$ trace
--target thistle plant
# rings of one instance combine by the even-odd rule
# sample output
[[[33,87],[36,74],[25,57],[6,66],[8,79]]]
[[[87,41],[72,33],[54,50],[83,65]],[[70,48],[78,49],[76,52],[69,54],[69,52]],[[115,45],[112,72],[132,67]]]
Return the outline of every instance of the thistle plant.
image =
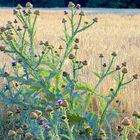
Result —
[[[101,59],[101,71],[95,72],[95,74],[99,79],[95,87],[88,84],[79,82],[79,71],[88,65],[88,60],[78,60],[79,41],[78,34],[93,26],[97,21],[96,17],[88,23],[84,19],[85,13],[80,10],[80,4],[75,5],[75,4],[69,1],[68,10],[64,11],[64,18],[61,20],[64,27],[64,38],[61,38],[65,45],[65,47],[61,45],[57,50],[49,41],[40,41],[39,46],[41,49],[41,53],[37,53],[36,34],[36,23],[40,13],[38,10],[32,11],[33,5],[28,2],[24,10],[19,3],[13,13],[16,17],[13,22],[9,21],[6,26],[0,28],[0,38],[2,43],[0,46],[0,50],[11,58],[12,73],[6,72],[6,63],[0,71],[0,76],[3,81],[3,84],[0,90],[0,101],[7,110],[2,116],[0,122],[1,124],[0,131],[3,132],[2,139],[13,139],[17,140],[24,139],[39,139],[43,140],[48,139],[58,140],[63,139],[68,140],[89,139],[93,140],[100,139],[110,139],[112,136],[111,131],[112,133],[113,128],[109,129],[107,125],[108,118],[111,114],[111,105],[112,103],[118,95],[121,88],[127,85],[139,77],[137,74],[133,75],[128,81],[124,80],[127,73],[126,63],[123,63],[114,67],[115,59],[118,55],[114,52],[108,66],[103,62],[104,58],[103,54],[100,54],[99,58]],[[116,77],[117,84],[116,88],[110,90],[108,95],[106,96],[98,90],[100,85],[102,84],[105,78],[112,75]],[[92,103],[92,97],[97,97],[100,103],[99,110],[100,114],[96,114],[95,110],[91,110],[90,106]],[[72,72],[64,71],[64,66],[67,59],[70,63],[72,68]],[[139,128],[137,125],[137,132]]]

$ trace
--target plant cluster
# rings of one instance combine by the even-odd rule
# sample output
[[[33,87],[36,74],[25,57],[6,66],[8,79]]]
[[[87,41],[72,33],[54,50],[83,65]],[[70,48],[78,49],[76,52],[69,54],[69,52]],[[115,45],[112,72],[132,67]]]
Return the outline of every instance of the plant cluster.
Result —
[[[122,125],[118,126],[118,133],[112,127],[113,121],[121,114],[115,110],[111,109],[110,106],[118,95],[120,90],[139,77],[136,73],[128,80],[126,77],[128,71],[126,67],[126,61],[119,65],[114,66],[117,55],[114,51],[111,55],[111,59],[108,63],[104,63],[104,55],[100,53],[99,58],[101,60],[100,67],[101,67],[100,71],[94,72],[98,79],[97,85],[93,86],[86,83],[81,83],[79,80],[79,71],[88,65],[88,60],[79,60],[77,53],[80,48],[78,34],[93,26],[97,22],[97,18],[95,18],[89,22],[84,20],[85,12],[79,11],[82,5],[69,2],[68,9],[64,11],[64,17],[61,22],[64,26],[64,38],[61,39],[65,43],[65,47],[61,45],[57,49],[47,41],[40,41],[39,46],[41,51],[37,53],[37,46],[35,42],[36,28],[36,23],[40,12],[37,10],[32,11],[33,5],[28,2],[24,10],[20,4],[12,11],[16,18],[13,22],[9,21],[6,26],[0,27],[0,38],[1,40],[0,51],[11,58],[11,66],[13,71],[10,74],[7,70],[5,65],[0,70],[0,77],[3,81],[0,90],[0,101],[3,112],[0,116],[0,124],[1,139],[5,140],[10,139],[18,140],[29,139],[50,140],[48,139],[57,140],[83,140],[114,139],[120,137],[125,140],[128,138],[128,127],[130,127],[130,121],[127,117],[122,121]],[[107,96],[99,92],[99,87],[106,77],[111,76],[115,77],[116,83],[116,87],[110,89]],[[99,114],[90,109],[93,97],[97,97],[99,104]],[[132,129],[137,133],[138,133],[136,137],[139,139],[139,120],[140,116],[139,112],[134,112],[137,122],[137,126]],[[64,65],[66,61],[70,62],[72,70],[70,74],[68,71],[64,71]]]

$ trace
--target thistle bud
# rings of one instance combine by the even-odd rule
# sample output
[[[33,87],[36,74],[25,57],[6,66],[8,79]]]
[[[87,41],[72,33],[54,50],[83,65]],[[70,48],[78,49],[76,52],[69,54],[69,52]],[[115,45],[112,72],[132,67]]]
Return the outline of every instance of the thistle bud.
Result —
[[[64,107],[68,107],[69,105],[68,101],[67,100],[63,100],[62,106]]]
[[[75,44],[74,47],[75,50],[78,50],[79,48],[77,44]]]
[[[8,137],[15,137],[17,134],[15,131],[11,130],[8,132]]]
[[[40,11],[39,10],[35,10],[37,11],[34,11],[34,14],[38,16],[40,15]]]
[[[18,63],[22,63],[22,58],[19,58],[18,61]]]
[[[43,41],[40,41],[39,45],[43,45],[44,44]]]
[[[54,111],[53,110],[53,108],[49,105],[48,105],[45,110],[48,112]]]
[[[16,62],[12,62],[12,66],[14,67],[18,64]]]
[[[76,38],[75,41],[75,43],[79,43],[79,38]]]
[[[86,66],[88,64],[87,61],[87,60],[83,61],[82,64]]]
[[[25,135],[25,139],[30,139],[34,136],[29,132],[27,132]]]
[[[123,62],[122,65],[124,67],[126,67],[127,63],[125,62]]]
[[[96,16],[93,20],[94,22],[98,22],[98,18]]]
[[[136,111],[134,111],[132,115],[135,117],[140,116],[140,112]]]
[[[29,127],[28,124],[24,124],[23,126],[22,124],[22,129],[26,131]]]
[[[101,53],[99,56],[99,58],[103,58],[105,56]]]
[[[26,3],[26,8],[32,9],[33,7],[33,5],[29,2]]]
[[[64,17],[62,20],[62,23],[66,23],[67,21]]]
[[[41,117],[42,115],[42,111],[38,110],[33,111],[39,116],[37,117]]]
[[[13,15],[16,15],[18,12],[15,8],[13,11]]]
[[[18,10],[22,9],[22,7],[19,3],[16,8]]]
[[[82,11],[78,14],[81,16],[85,16],[84,12]]]
[[[115,57],[117,56],[116,52],[113,52],[111,55]]]
[[[22,29],[21,30],[20,26],[18,26],[17,31],[21,31]]]
[[[8,77],[9,75],[9,73],[5,72],[4,71],[3,77]]]
[[[61,44],[58,49],[62,50],[63,48]]]
[[[38,119],[38,117],[37,113],[33,112],[31,112],[30,117],[30,119]]]
[[[67,77],[68,73],[67,72],[63,72],[63,76],[66,77]]]
[[[140,132],[138,132],[136,136],[136,140],[140,140]]]
[[[122,120],[122,125],[127,126],[129,126],[131,123],[130,119],[126,117],[127,118],[124,118],[123,122]]]
[[[10,35],[7,35],[6,37],[8,41],[10,41],[14,38]]]
[[[49,42],[47,40],[44,44],[45,46],[49,46]]]
[[[126,74],[128,72],[126,68],[123,68],[122,71],[123,74]]]
[[[107,67],[107,64],[105,63],[104,62],[103,67]]]
[[[67,15],[68,13],[68,11],[66,9],[64,12],[64,15]]]
[[[133,77],[134,79],[138,79],[138,74],[134,74]]]
[[[118,125],[117,130],[119,133],[123,131],[123,127],[122,129],[121,125]]]
[[[72,2],[69,2],[68,7],[70,8],[74,8],[75,6],[76,5]]]
[[[13,116],[13,112],[11,111],[7,111],[7,113],[6,113],[8,117],[12,117]]]
[[[71,60],[75,58],[76,57],[72,54],[70,54],[69,56],[69,60],[70,58]]]
[[[26,29],[28,28],[27,24],[24,24],[23,28]]]
[[[66,115],[63,115],[62,118],[64,120],[67,118]]]
[[[76,6],[77,9],[80,9],[81,7],[80,3],[79,5],[78,3]]]
[[[18,128],[20,129],[16,129],[18,130],[16,131],[18,135],[22,135],[24,133],[22,128]]]
[[[0,51],[5,51],[6,46],[5,48],[5,46],[0,46]]]

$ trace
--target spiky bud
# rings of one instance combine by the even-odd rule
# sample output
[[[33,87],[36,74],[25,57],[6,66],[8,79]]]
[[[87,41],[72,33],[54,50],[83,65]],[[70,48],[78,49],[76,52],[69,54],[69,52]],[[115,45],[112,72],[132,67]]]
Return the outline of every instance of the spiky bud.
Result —
[[[22,7],[19,3],[16,8],[18,10],[22,9]]]
[[[70,8],[74,8],[75,6],[76,5],[72,2],[69,2],[68,7]]]
[[[8,135],[8,137],[14,137],[18,134],[13,130],[9,130]]]
[[[42,111],[38,110],[33,111],[39,116],[37,117],[41,117],[42,115]]]
[[[69,55],[69,59],[71,59],[71,60],[75,58],[75,55],[71,54]]]
[[[62,106],[64,107],[68,107],[69,105],[68,101],[67,100],[63,100]]]
[[[26,8],[32,9],[33,7],[33,5],[29,2],[26,3]]]
[[[123,62],[122,65],[124,67],[126,67],[127,63],[125,62]]]
[[[79,14],[81,16],[85,16],[85,14],[82,10]]]
[[[86,60],[81,63],[85,66],[88,64],[87,61],[88,60]]]
[[[129,126],[131,123],[130,119],[126,117],[125,117],[122,122],[122,125],[127,126]]]
[[[134,79],[138,79],[138,74],[134,74],[133,77]]]
[[[67,21],[64,17],[62,20],[62,23],[66,23]]]
[[[18,135],[22,135],[24,133],[22,128],[17,129],[16,131]]]
[[[67,72],[63,72],[63,76],[66,77],[67,77],[68,73]]]
[[[5,51],[6,46],[5,48],[5,46],[0,46],[0,51]]]
[[[39,10],[35,10],[37,11],[34,11],[34,14],[38,16],[40,15],[40,11]]]
[[[28,132],[25,134],[25,139],[31,139],[33,137],[32,133]]]
[[[115,57],[117,56],[116,52],[113,52],[111,55]]]
[[[129,71],[125,68],[123,68],[122,71],[123,74],[125,74]]]
[[[13,116],[13,112],[11,111],[7,111],[7,113],[6,113],[8,117],[9,117]]]
[[[54,111],[53,110],[53,108],[49,105],[44,109],[48,112]]]

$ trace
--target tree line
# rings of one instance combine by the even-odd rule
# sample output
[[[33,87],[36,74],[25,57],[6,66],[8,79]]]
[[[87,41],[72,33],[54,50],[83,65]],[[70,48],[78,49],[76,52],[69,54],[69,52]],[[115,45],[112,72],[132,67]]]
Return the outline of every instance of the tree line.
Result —
[[[26,2],[30,1],[30,2],[34,4],[34,7],[63,7],[67,6],[68,2],[71,1],[75,3],[79,3],[84,7],[103,7],[120,8],[140,8],[140,0],[0,0],[0,6],[8,6],[13,7],[17,5],[19,3],[23,5],[24,6]]]

